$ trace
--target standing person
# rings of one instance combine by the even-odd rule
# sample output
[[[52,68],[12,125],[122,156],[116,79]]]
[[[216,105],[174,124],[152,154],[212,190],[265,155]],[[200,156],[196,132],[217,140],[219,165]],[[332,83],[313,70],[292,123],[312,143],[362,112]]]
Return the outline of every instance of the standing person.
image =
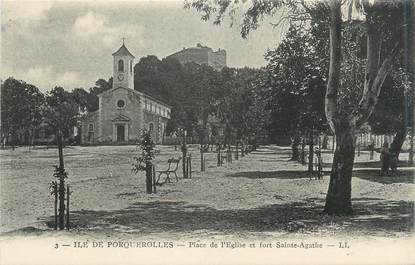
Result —
[[[370,151],[369,158],[369,160],[373,160],[375,147],[375,142],[374,144],[373,138],[368,146]]]
[[[388,175],[389,171],[390,161],[390,157],[389,144],[388,142],[384,142],[383,146],[380,151],[380,157],[382,164],[381,172],[381,176],[385,175],[384,174]]]

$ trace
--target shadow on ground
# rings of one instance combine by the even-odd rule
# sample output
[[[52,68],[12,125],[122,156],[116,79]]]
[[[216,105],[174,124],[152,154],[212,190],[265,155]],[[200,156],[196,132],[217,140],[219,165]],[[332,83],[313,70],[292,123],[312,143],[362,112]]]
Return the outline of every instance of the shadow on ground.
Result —
[[[73,223],[77,229],[100,232],[122,228],[123,232],[131,234],[136,233],[142,235],[165,232],[170,233],[192,233],[193,231],[204,230],[207,234],[220,232],[228,234],[248,232],[290,232],[311,233],[323,235],[330,235],[334,233],[351,233],[357,235],[373,235],[392,236],[399,232],[409,232],[413,231],[414,203],[402,201],[382,201],[375,198],[362,198],[354,201],[354,216],[332,217],[322,213],[323,203],[321,199],[310,200],[318,203],[305,203],[301,202],[286,204],[276,204],[252,209],[220,210],[198,205],[189,205],[182,202],[172,202],[160,201],[144,203],[136,203],[125,209],[113,211],[89,211],[85,210],[74,212],[72,216]]]
[[[263,162],[289,162],[298,163],[297,161],[293,161],[290,156],[283,156],[278,158],[271,157],[273,158],[262,158],[258,159],[258,161]]]
[[[239,172],[231,174],[228,174],[227,177],[243,177],[253,179],[262,179],[266,178],[281,179],[295,179],[310,178],[310,173],[309,173],[305,170],[283,170],[279,171],[253,171]],[[326,175],[330,173],[330,172],[326,171],[328,172],[323,171],[324,175]],[[312,175],[312,179],[316,176]]]
[[[376,182],[384,184],[401,183],[415,183],[415,170],[407,169],[401,169],[396,173],[395,173],[388,175],[380,176],[380,170],[376,169],[376,170],[367,169],[369,170],[364,169],[366,170],[357,170],[353,172],[353,177],[356,177],[370,181]]]
[[[355,160],[353,168],[355,169],[364,168],[382,169],[381,168],[381,161],[375,161],[357,162]],[[398,169],[410,167],[412,167],[415,165],[412,165],[406,161],[399,161],[398,164]],[[323,167],[326,167],[331,168],[332,164],[330,163],[323,163]]]
[[[353,173],[353,177],[357,177],[363,179],[384,184],[401,183],[415,183],[415,170],[409,169],[402,169],[397,173],[392,174],[383,176],[380,176],[380,171],[377,169],[364,169],[360,170],[355,170]],[[255,171],[239,172],[226,175],[229,177],[243,177],[253,179],[263,179],[267,178],[280,179],[297,179],[310,178],[310,174],[306,170],[300,171],[289,171],[284,170],[280,171]],[[327,177],[326,175],[330,175],[330,171],[324,171],[323,175]],[[314,174],[312,177],[314,178]]]

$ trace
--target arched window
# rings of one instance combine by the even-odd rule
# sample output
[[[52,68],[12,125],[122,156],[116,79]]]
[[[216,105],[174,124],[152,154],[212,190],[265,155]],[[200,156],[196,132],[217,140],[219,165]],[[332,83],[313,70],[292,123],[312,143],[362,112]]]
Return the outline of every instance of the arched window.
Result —
[[[150,123],[149,126],[149,131],[153,131],[154,127],[153,123]]]
[[[90,132],[94,131],[94,127],[92,123],[90,123],[88,128]]]
[[[118,62],[118,71],[120,72],[124,72],[124,62],[121,58]]]

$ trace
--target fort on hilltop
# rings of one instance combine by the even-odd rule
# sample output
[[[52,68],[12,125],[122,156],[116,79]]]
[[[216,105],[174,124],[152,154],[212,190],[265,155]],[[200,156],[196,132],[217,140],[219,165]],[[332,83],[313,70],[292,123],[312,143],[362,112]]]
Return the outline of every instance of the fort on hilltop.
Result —
[[[213,49],[206,46],[202,46],[199,42],[196,47],[184,48],[180,51],[179,51],[168,56],[165,58],[176,58],[183,65],[187,63],[191,62],[202,65],[203,64],[208,65],[212,67],[216,70],[219,71],[226,66],[226,51],[222,49],[218,49],[217,51],[213,51]]]

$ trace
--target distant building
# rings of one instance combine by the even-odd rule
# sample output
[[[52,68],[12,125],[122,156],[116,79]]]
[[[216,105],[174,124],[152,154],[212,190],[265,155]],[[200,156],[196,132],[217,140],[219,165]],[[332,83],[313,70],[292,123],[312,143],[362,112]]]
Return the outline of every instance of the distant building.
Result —
[[[96,144],[113,142],[122,143],[130,141],[135,141],[138,137],[140,130],[145,129],[151,132],[152,138],[155,143],[162,143],[163,138],[167,122],[170,117],[171,107],[165,103],[146,94],[133,89],[134,79],[133,67],[135,57],[128,50],[124,44],[113,54],[113,88],[98,95],[99,101],[99,109],[93,112],[87,113],[81,121],[81,144]]]
[[[166,57],[169,58],[176,58],[181,64],[185,64],[191,62],[202,65],[203,64],[208,65],[212,67],[216,70],[219,71],[226,66],[226,51],[220,48],[218,51],[214,51],[210,48],[197,43],[196,47],[187,48],[183,48],[183,50],[177,52]]]

